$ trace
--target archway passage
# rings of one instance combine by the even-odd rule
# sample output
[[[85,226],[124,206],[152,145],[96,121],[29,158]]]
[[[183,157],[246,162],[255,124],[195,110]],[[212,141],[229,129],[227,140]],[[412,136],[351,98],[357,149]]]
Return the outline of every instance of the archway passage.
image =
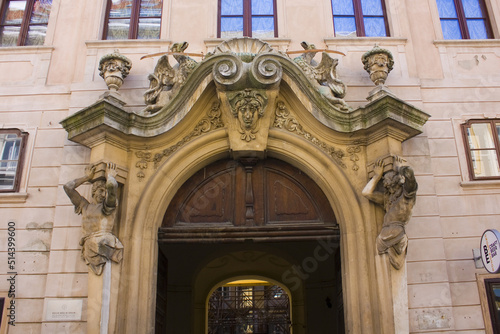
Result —
[[[226,283],[216,289],[212,293],[209,298],[208,305],[208,334],[242,334],[250,333],[257,334],[262,333],[285,334],[289,334],[291,325],[290,308],[290,299],[288,294],[284,288],[280,286],[264,280],[254,279],[241,279]]]
[[[325,195],[315,182],[300,170],[282,161],[271,159],[243,159],[218,161],[198,171],[178,190],[164,216],[163,223],[158,232],[159,253],[158,260],[156,333],[209,333],[208,315],[209,297],[217,285],[232,278],[247,279],[266,277],[290,291],[291,307],[290,333],[298,334],[322,332],[331,334],[343,333],[343,307],[339,240],[340,235],[335,216]],[[257,328],[264,333],[273,333],[269,323]]]

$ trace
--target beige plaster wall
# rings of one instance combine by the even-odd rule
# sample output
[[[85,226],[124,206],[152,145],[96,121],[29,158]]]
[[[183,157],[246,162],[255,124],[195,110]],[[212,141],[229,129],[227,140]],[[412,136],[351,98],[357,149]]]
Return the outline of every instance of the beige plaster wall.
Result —
[[[388,87],[399,97],[432,115],[423,134],[404,143],[402,153],[415,169],[420,188],[414,215],[407,231],[410,240],[408,254],[408,302],[411,333],[445,332],[484,333],[484,325],[475,274],[485,273],[485,269],[475,269],[471,249],[479,247],[479,238],[486,228],[500,228],[500,182],[473,182],[469,180],[460,128],[461,123],[470,118],[500,117],[500,44],[499,40],[477,41],[443,41],[435,1],[386,0],[392,38],[334,38],[329,1],[277,0],[279,39],[269,41],[283,50],[300,50],[300,42],[306,40],[320,48],[327,48],[344,52],[347,56],[339,56],[338,74],[348,86],[347,102],[355,107],[366,103],[366,97],[373,86],[361,64],[360,57],[376,43],[392,52],[396,62],[387,82]],[[58,123],[61,119],[93,103],[107,89],[97,70],[99,58],[117,48],[134,63],[121,92],[129,110],[136,111],[144,107],[142,94],[148,85],[147,75],[153,71],[157,58],[139,59],[144,55],[167,50],[172,42],[186,40],[190,42],[189,52],[206,52],[216,36],[217,1],[164,0],[162,41],[101,41],[104,1],[54,0],[47,39],[44,47],[0,47],[0,128],[20,128],[30,133],[20,194],[0,194],[0,292],[8,289],[5,272],[6,258],[6,222],[15,221],[17,230],[17,325],[9,328],[9,333],[86,333],[86,299],[88,295],[87,270],[79,255],[80,221],[61,188],[64,183],[80,175],[90,159],[90,150],[66,140],[66,133]],[[49,298],[80,298],[84,300],[82,322],[45,322],[44,306]],[[497,1],[486,0],[495,35],[499,39],[500,6]],[[89,190],[84,188],[82,193],[88,196]]]

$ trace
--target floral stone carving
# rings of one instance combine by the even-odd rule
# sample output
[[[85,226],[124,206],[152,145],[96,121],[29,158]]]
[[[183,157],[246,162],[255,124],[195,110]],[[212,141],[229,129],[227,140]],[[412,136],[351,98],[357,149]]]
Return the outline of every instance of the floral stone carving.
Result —
[[[309,52],[309,50],[315,50],[316,48],[314,44],[309,44],[306,42],[302,42],[301,45],[307,51],[300,56],[293,59],[294,61],[303,71],[319,92],[329,100],[333,104],[337,106],[341,110],[348,112],[349,108],[343,99],[346,93],[346,85],[338,78],[336,70],[338,63],[338,59],[331,58],[326,52],[322,52],[322,58],[320,64],[319,64],[313,59],[317,52]]]
[[[389,72],[393,69],[394,61],[393,57],[391,52],[385,49],[380,48],[377,44],[373,49],[365,53],[362,57],[362,63],[364,64],[364,68],[369,74],[371,79],[375,85],[380,86],[384,85],[387,78]]]
[[[384,159],[379,159],[374,166],[374,175],[364,188],[362,194],[370,200],[384,207],[385,211],[383,226],[377,238],[376,243],[379,254],[388,253],[390,262],[395,269],[400,269],[404,264],[407,248],[408,239],[404,229],[412,215],[412,211],[416,201],[416,194],[418,187],[412,167],[402,165],[403,161],[400,157],[394,157],[393,169],[384,173]],[[383,177],[383,191],[376,190],[379,182]]]
[[[79,194],[76,188],[86,182],[92,182],[96,169],[95,165],[88,166],[85,171],[86,175],[69,182],[64,185],[64,190],[75,207],[75,213],[82,215],[82,226],[83,236],[80,242],[82,249],[82,257],[93,272],[97,275],[101,275],[106,262],[111,261],[118,263],[122,260],[123,252],[123,246],[120,241],[112,232],[117,213],[118,201],[117,197],[118,185],[116,178],[117,172],[115,164],[108,163],[106,170],[106,180],[97,179],[93,181],[92,192],[92,203]]]
[[[159,60],[154,70],[154,73],[149,75],[150,87],[144,94],[145,103],[148,105],[144,111],[151,113],[155,113],[163,107],[168,104],[184,84],[189,75],[191,74],[198,64],[194,59],[182,54],[189,45],[188,41],[179,43],[174,43],[170,49],[174,57],[178,63],[172,67],[169,62],[168,55],[163,55]]]
[[[104,80],[109,90],[113,92],[117,92],[122,85],[124,80],[128,75],[132,66],[131,61],[126,57],[120,54],[117,49],[115,52],[111,54],[108,54],[102,57],[99,62],[99,74]]]

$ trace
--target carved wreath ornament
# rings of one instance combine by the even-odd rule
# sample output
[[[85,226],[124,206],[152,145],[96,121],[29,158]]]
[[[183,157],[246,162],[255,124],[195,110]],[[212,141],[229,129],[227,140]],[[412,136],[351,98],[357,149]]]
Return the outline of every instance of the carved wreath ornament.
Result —
[[[267,97],[259,92],[254,90],[246,89],[243,91],[238,92],[235,96],[230,99],[230,103],[233,116],[238,119],[240,128],[239,131],[241,135],[241,139],[249,142],[256,138],[255,133],[257,133],[259,129],[259,122],[264,113],[264,110],[267,103]]]

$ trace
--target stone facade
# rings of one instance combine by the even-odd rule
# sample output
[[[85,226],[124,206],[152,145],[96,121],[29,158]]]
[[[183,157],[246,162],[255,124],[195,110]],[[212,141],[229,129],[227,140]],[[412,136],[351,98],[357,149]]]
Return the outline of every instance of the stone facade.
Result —
[[[217,1],[164,1],[161,40],[101,40],[105,1],[54,0],[44,47],[0,47],[0,129],[16,128],[29,133],[20,188],[18,193],[0,193],[0,296],[8,294],[8,222],[16,223],[16,326],[9,326],[8,333],[98,333],[102,302],[102,277],[92,274],[81,257],[82,220],[65,194],[62,185],[83,175],[88,164],[97,164],[96,177],[105,175],[105,162],[116,163],[121,200],[120,219],[113,231],[123,244],[123,262],[111,266],[110,333],[154,333],[154,293],[157,259],[157,230],[175,192],[190,176],[213,161],[230,157],[229,151],[245,154],[247,142],[253,151],[287,161],[310,176],[323,190],[338,218],[341,233],[345,321],[352,333],[491,333],[491,324],[485,307],[484,278],[497,277],[475,267],[472,250],[478,247],[484,229],[500,229],[500,180],[476,181],[470,179],[461,125],[470,119],[500,118],[500,40],[443,40],[436,1],[385,1],[391,38],[341,38],[333,35],[330,1],[277,0],[279,38],[266,40],[272,60],[283,69],[279,83],[261,84],[251,88],[265,91],[267,99],[262,103],[262,118],[249,120],[248,127],[232,101],[232,88],[214,78],[213,68],[228,44],[217,38]],[[399,271],[391,267],[387,255],[378,255],[375,242],[383,223],[384,211],[362,196],[362,190],[373,175],[374,163],[385,156],[387,171],[394,155],[404,158],[413,169],[418,185],[416,202],[406,230],[408,241],[406,264]],[[170,50],[174,42],[189,41],[189,52],[214,55],[195,59],[199,66],[166,105],[148,115],[143,95],[149,88],[148,74],[153,73],[159,57],[141,57]],[[340,51],[346,56],[337,55],[336,74],[348,89],[342,98],[350,109],[346,111],[326,99],[284,52],[302,49],[301,42],[314,43],[316,48]],[[100,59],[117,51],[133,64],[118,93],[104,94],[108,89],[99,72]],[[360,59],[377,44],[392,54],[394,65],[382,89],[376,90]],[[81,318],[62,322],[49,317],[52,302],[81,301]],[[500,38],[500,3],[486,0],[494,36]],[[78,189],[83,196],[90,199],[91,187],[85,184]],[[161,185],[161,194],[154,185]]]

